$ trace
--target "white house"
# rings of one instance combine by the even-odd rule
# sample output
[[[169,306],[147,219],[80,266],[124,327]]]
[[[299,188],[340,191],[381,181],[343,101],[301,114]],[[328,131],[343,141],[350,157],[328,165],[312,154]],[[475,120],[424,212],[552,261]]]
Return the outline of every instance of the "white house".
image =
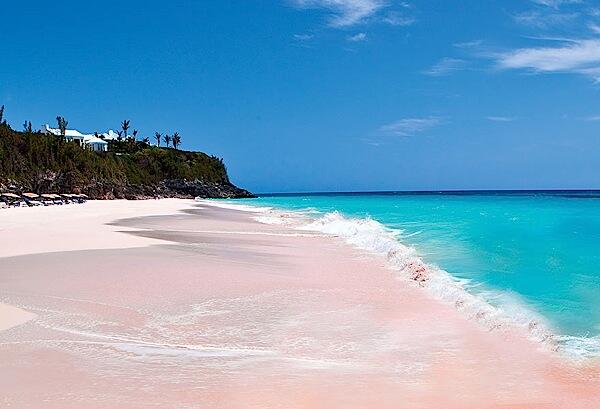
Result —
[[[107,151],[108,149],[108,142],[98,137],[93,136],[92,138],[84,140],[84,145],[90,149],[94,151]]]
[[[67,129],[65,132],[65,141],[74,142],[93,151],[108,151],[108,144],[107,140],[116,140],[118,135],[115,132],[111,130],[98,136],[91,134],[83,134],[76,130],[71,130]],[[42,134],[49,134],[59,136],[61,135],[60,129],[51,128],[46,124],[41,129]]]

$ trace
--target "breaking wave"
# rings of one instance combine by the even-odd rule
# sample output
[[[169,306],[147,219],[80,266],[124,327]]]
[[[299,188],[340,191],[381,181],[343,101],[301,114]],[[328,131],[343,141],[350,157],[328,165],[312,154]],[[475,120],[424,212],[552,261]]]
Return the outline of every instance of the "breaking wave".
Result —
[[[426,263],[418,254],[415,248],[401,244],[398,238],[400,232],[390,229],[370,218],[358,219],[348,218],[337,212],[331,212],[303,226],[301,228],[322,232],[340,237],[357,248],[385,256],[390,267],[398,272],[398,277],[409,281],[425,289],[436,298],[451,303],[459,310],[491,330],[498,329],[509,323],[527,326],[530,332],[536,339],[546,342],[552,341],[552,336],[540,316],[523,306],[517,306],[516,296],[501,295],[489,292],[486,298],[482,294],[474,295],[468,289],[473,286],[469,280],[460,279],[437,267]],[[506,308],[495,306],[486,299],[491,297],[503,298]],[[512,310],[509,315],[508,309]]]
[[[238,210],[259,212],[253,217],[262,223],[282,225],[298,229],[318,232],[339,237],[349,244],[359,249],[384,256],[389,266],[396,271],[398,278],[422,288],[435,298],[451,304],[468,318],[477,322],[489,330],[501,330],[509,326],[517,326],[525,329],[533,339],[556,351],[575,359],[592,357],[600,357],[600,337],[579,337],[555,334],[543,316],[530,307],[516,294],[508,291],[480,290],[479,283],[474,283],[469,280],[457,278],[446,271],[434,265],[426,263],[419,255],[415,248],[403,244],[400,240],[401,232],[387,227],[379,222],[370,218],[349,218],[336,211],[317,215],[313,210],[291,212],[277,209],[255,206],[241,206]]]

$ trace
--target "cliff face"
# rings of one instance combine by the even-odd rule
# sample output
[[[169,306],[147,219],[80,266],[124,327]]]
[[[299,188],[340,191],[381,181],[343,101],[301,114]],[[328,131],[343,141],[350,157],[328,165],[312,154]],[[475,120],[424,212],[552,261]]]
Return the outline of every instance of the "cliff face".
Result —
[[[37,133],[23,133],[14,131],[5,124],[0,124],[0,187],[2,191],[46,193],[84,193],[95,199],[113,199],[117,198],[138,199],[161,197],[174,197],[189,198],[198,196],[206,198],[237,198],[254,197],[251,193],[234,185],[230,182],[222,159],[199,152],[189,152],[166,148],[153,147],[141,142],[132,141],[119,143],[112,152],[94,152],[84,149],[73,143],[63,142],[59,137],[42,135]]]
[[[237,187],[231,183],[217,182],[205,182],[201,180],[195,180],[191,181],[178,179],[160,181],[157,185],[132,185],[116,186],[101,183],[83,187],[80,192],[88,195],[89,197],[97,199],[128,199],[133,200],[154,198],[159,197],[192,198],[198,197],[205,198],[247,198],[256,197],[251,192]]]
[[[207,182],[200,180],[173,179],[161,181],[157,184],[143,185],[121,184],[105,181],[95,181],[88,184],[76,185],[64,183],[63,174],[45,174],[42,180],[35,183],[21,182],[10,180],[0,181],[0,191],[17,193],[34,192],[39,194],[46,193],[84,193],[92,199],[105,200],[121,199],[136,200],[159,198],[226,198],[230,199],[239,198],[251,198],[257,196],[228,182]]]

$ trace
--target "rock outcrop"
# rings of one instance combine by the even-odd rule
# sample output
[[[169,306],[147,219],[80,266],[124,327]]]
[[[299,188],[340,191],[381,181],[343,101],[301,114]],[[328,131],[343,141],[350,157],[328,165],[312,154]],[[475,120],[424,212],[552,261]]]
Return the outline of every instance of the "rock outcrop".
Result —
[[[254,195],[231,184],[223,159],[200,152],[150,146],[147,142],[137,141],[122,142],[110,144],[109,152],[96,152],[85,149],[74,143],[62,141],[61,138],[37,133],[14,131],[5,122],[0,127],[0,191],[18,193],[29,192],[40,193],[84,193],[94,199],[140,199],[160,197],[246,198]]]
[[[256,196],[247,190],[239,188],[231,183],[227,182],[206,182],[199,180],[190,181],[186,180],[165,180],[156,185],[117,185],[105,182],[98,182],[81,186],[66,186],[61,184],[61,178],[46,174],[39,184],[24,184],[11,181],[0,185],[0,190],[4,192],[11,192],[19,194],[32,191],[39,193],[84,193],[92,199],[106,200],[121,199],[138,200],[156,198],[193,198],[197,197],[206,198],[251,198]]]

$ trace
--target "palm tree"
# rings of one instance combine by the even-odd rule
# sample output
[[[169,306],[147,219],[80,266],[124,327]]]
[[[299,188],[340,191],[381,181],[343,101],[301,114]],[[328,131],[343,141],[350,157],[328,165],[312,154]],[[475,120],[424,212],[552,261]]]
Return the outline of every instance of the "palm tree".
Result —
[[[175,132],[172,137],[172,143],[174,148],[177,149],[181,141],[181,138],[177,131]]]
[[[169,143],[171,142],[171,138],[167,133],[164,137],[164,142],[165,140],[166,147],[169,147]]]
[[[57,116],[56,120],[57,120],[58,127],[60,131],[61,136],[61,140],[64,140],[66,135],[66,129],[68,125],[68,121],[63,117],[61,116]]]
[[[134,139],[137,137],[138,131],[139,130],[134,129],[134,131],[132,133]]]
[[[150,139],[148,137],[144,137],[142,140],[143,143],[147,145],[151,144],[150,143]]]
[[[122,138],[123,132],[123,131],[117,131],[117,140],[120,141],[124,138]]]
[[[161,138],[162,137],[161,133],[157,132],[155,132],[155,138],[157,142],[157,146],[161,147],[160,146]]]
[[[130,125],[130,120],[123,120],[122,124],[121,125],[122,128],[124,133],[124,137],[127,138],[127,130],[129,129]]]
[[[3,119],[4,111],[5,107],[3,104],[0,108],[0,124],[2,123]]]
[[[24,129],[24,132],[28,133],[32,133],[33,132],[32,128],[32,124],[31,121],[28,121],[26,120],[23,125]]]

